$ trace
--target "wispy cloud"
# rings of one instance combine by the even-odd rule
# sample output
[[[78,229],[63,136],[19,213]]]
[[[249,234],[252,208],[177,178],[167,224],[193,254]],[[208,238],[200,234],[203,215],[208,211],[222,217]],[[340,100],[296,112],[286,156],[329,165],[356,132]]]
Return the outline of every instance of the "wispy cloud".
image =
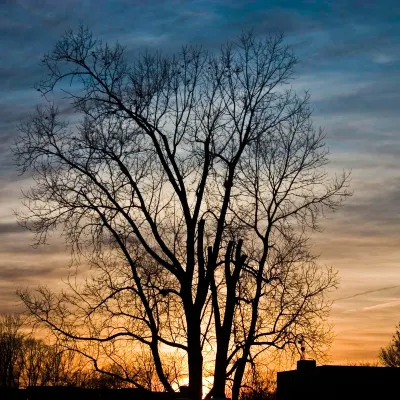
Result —
[[[369,294],[385,291],[396,288],[400,287],[400,285],[393,285],[395,286],[391,286],[375,289],[373,289],[365,291],[348,296],[337,298],[333,301],[338,301],[351,299],[356,297],[363,296]]]
[[[380,309],[385,308],[393,307],[399,305],[400,305],[400,299],[398,299],[396,300],[379,304],[362,308],[363,311],[367,311]]]

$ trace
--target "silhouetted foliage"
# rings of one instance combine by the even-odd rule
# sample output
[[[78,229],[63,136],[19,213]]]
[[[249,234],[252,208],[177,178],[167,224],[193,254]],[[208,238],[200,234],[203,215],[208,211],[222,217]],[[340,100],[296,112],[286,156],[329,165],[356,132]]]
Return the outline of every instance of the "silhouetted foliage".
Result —
[[[385,348],[381,348],[379,352],[379,358],[382,363],[387,366],[394,367],[400,367],[400,325],[398,325],[391,342]]]
[[[184,47],[180,53],[170,56],[145,54],[138,56],[131,66],[127,64],[122,45],[110,46],[94,39],[88,30],[82,28],[67,33],[43,60],[49,76],[37,86],[46,97],[65,80],[73,86],[65,92],[71,103],[75,117],[82,117],[80,124],[69,126],[53,103],[41,109],[23,126],[14,151],[21,172],[32,171],[36,183],[25,196],[28,213],[18,219],[36,234],[38,244],[44,243],[50,231],[60,228],[77,259],[84,260],[92,267],[92,274],[84,280],[72,275],[68,291],[58,295],[43,287],[35,293],[21,292],[21,297],[31,314],[48,326],[67,346],[92,360],[94,368],[145,390],[149,383],[134,371],[130,359],[141,346],[150,357],[147,364],[164,390],[172,393],[182,374],[181,361],[186,365],[192,400],[201,400],[204,375],[213,375],[213,387],[208,396],[224,396],[227,379],[232,383],[232,399],[238,399],[245,371],[263,352],[273,349],[297,350],[299,336],[303,337],[310,352],[323,353],[323,345],[329,338],[329,331],[323,324],[331,306],[325,295],[337,285],[336,274],[330,269],[320,268],[308,248],[308,231],[317,228],[317,220],[323,210],[336,208],[347,195],[347,175],[329,178],[324,169],[327,159],[323,133],[312,126],[308,94],[298,96],[288,85],[293,77],[296,58],[278,35],[257,41],[253,34],[244,34],[235,42],[227,43],[216,56],[198,47]],[[118,365],[118,372],[105,370],[111,359],[111,365]]]

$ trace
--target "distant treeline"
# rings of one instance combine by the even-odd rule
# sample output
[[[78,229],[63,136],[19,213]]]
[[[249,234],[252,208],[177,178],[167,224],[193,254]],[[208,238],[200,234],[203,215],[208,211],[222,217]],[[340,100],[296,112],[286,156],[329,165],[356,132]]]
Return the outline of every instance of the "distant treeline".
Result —
[[[100,373],[88,367],[87,362],[74,351],[68,350],[57,344],[48,344],[41,340],[21,333],[22,322],[20,317],[15,315],[2,315],[0,319],[0,389],[15,389],[33,386],[37,387],[48,386],[66,386],[93,389],[119,389],[129,386],[124,382],[112,375],[112,368],[110,367],[110,375]]]

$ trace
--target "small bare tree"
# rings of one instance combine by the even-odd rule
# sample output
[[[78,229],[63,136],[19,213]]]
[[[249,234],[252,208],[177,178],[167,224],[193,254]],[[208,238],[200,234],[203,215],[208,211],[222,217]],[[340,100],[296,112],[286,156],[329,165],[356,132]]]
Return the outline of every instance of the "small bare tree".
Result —
[[[172,350],[185,356],[192,399],[201,400],[204,373],[212,375],[214,384],[207,396],[224,397],[227,379],[233,382],[232,399],[238,399],[246,366],[267,349],[296,349],[299,335],[303,337],[311,351],[326,339],[325,320],[330,307],[325,295],[337,284],[334,272],[318,267],[307,246],[308,232],[317,228],[318,215],[325,209],[334,210],[348,194],[346,175],[331,179],[324,170],[327,160],[323,134],[313,128],[308,95],[299,96],[288,86],[297,60],[279,36],[257,41],[253,34],[243,34],[237,42],[227,43],[217,56],[197,47],[185,47],[175,56],[142,54],[128,67],[122,46],[111,47],[94,39],[88,30],[82,28],[67,33],[43,60],[49,75],[37,88],[46,97],[66,79],[72,86],[65,91],[81,123],[69,126],[53,104],[38,109],[30,121],[21,127],[22,135],[16,144],[15,155],[21,172],[32,170],[36,184],[25,195],[28,212],[18,219],[37,235],[37,244],[44,243],[50,231],[61,228],[75,255],[86,258],[93,274],[82,282],[73,275],[67,292],[57,295],[42,287],[36,294],[22,292],[21,297],[32,314],[90,358],[100,371],[105,356],[122,365],[129,349],[145,346],[150,351],[157,376],[166,391],[173,391],[170,367],[165,360]],[[138,387],[144,387],[136,376],[123,373],[122,378]]]
[[[44,386],[50,381],[50,371],[48,367],[49,355],[49,348],[43,341],[32,338],[26,338],[23,343],[23,353],[22,357],[23,361],[23,366],[21,376],[23,386]]]
[[[381,363],[386,366],[395,367],[400,367],[400,325],[398,325],[391,342],[385,347],[380,349],[378,357]]]

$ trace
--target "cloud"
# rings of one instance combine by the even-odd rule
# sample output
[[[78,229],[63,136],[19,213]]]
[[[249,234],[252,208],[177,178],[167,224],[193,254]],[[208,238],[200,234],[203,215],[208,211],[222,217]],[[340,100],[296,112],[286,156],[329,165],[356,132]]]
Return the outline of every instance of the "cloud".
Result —
[[[367,311],[380,309],[384,308],[393,307],[400,305],[400,299],[398,299],[393,301],[392,301],[375,305],[362,308],[362,311]]]
[[[42,267],[44,266],[33,265],[24,267],[16,265],[10,266],[0,265],[0,281],[5,282],[18,282],[23,281],[27,283],[37,279],[37,278],[44,279],[50,275],[54,275],[54,269],[49,266]]]
[[[363,87],[357,89],[350,93],[343,93],[328,97],[318,103],[317,110],[318,114],[326,115],[333,114],[342,116],[350,114],[354,116],[366,115],[370,118],[372,116],[377,117],[394,116],[398,117],[398,103],[400,100],[400,83],[393,75],[392,71],[386,72],[383,66],[380,79],[372,81]]]
[[[373,289],[357,293],[349,296],[337,298],[334,301],[346,300],[361,296],[363,296],[369,294],[385,291],[396,288],[400,287],[400,285],[395,285],[393,286],[389,286],[381,288],[375,289]]]
[[[26,231],[26,229],[22,227],[16,222],[14,223],[0,223],[0,235],[7,235],[11,233],[20,233]]]

